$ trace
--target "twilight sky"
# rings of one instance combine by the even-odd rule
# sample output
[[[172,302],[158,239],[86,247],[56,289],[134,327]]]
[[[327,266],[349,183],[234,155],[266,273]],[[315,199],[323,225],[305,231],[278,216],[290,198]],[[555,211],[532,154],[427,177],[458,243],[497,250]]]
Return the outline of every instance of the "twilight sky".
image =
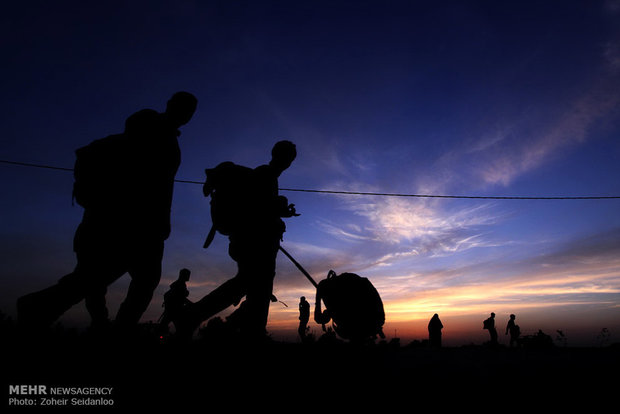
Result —
[[[177,90],[188,90],[199,98],[197,113],[181,134],[182,163],[176,179],[203,181],[204,169],[228,160],[254,167],[267,162],[272,144],[283,138],[297,143],[298,159],[280,179],[280,187],[412,194],[499,196],[620,196],[620,1],[178,1],[14,2],[4,5],[0,19],[1,159],[73,167],[75,149],[103,136],[121,131],[126,117],[141,108],[164,109],[166,100]],[[288,220],[283,246],[320,281],[330,269],[354,272],[369,278],[381,293],[386,311],[386,334],[407,340],[425,338],[427,321],[439,312],[447,345],[486,341],[481,321],[495,311],[501,336],[511,312],[524,333],[565,331],[569,344],[594,343],[602,328],[609,328],[615,341],[620,340],[620,200],[477,200],[362,196],[283,192],[302,215]],[[0,164],[0,178],[3,191],[0,233],[0,310],[14,316],[14,301],[20,295],[49,285],[73,269],[72,237],[83,210],[71,204],[71,173]],[[161,297],[182,266],[191,269],[190,299],[196,300],[236,273],[235,263],[227,256],[227,240],[221,235],[207,251],[201,247],[210,226],[208,204],[199,185],[176,183],[171,236],[166,245],[163,279],[143,320],[156,320],[161,312]],[[289,306],[272,304],[268,329],[277,336],[294,338],[299,295],[306,295],[314,305],[313,286],[283,257],[279,258],[274,294]],[[113,315],[129,282],[127,275],[110,287],[109,300]],[[85,326],[88,322],[82,303],[63,316],[63,323]]]

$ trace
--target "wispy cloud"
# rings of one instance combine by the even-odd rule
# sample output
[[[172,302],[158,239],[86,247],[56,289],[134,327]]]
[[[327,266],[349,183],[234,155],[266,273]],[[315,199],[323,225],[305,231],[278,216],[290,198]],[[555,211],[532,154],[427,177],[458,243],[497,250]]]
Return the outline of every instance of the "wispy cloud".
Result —
[[[367,239],[393,250],[375,258],[374,265],[384,265],[396,260],[400,260],[420,255],[429,256],[462,251],[487,245],[482,229],[498,222],[500,218],[493,210],[491,204],[481,204],[450,211],[443,210],[437,202],[426,200],[416,200],[396,198],[372,199],[364,199],[360,197],[352,197],[344,202],[345,208],[352,212],[356,221],[363,223],[355,227],[342,224],[331,228],[332,233],[351,240]]]
[[[467,229],[494,223],[496,218],[490,213],[490,204],[484,204],[449,212],[442,210],[437,202],[426,200],[415,200],[399,198],[386,198],[379,200],[352,199],[347,200],[347,208],[357,216],[367,219],[369,223],[367,229],[379,240],[386,243],[395,244],[425,238],[432,238],[445,234],[452,233],[458,229]]]
[[[493,131],[470,144],[470,148],[458,154],[453,151],[451,161],[459,157],[459,165],[470,165],[468,175],[484,186],[508,186],[517,178],[538,168],[564,154],[566,150],[574,149],[591,138],[590,129],[599,122],[616,113],[620,103],[620,96],[617,92],[620,82],[617,75],[620,69],[617,44],[609,44],[605,53],[610,66],[617,68],[594,81],[579,95],[557,116],[542,120],[534,120],[527,117]],[[477,162],[469,162],[475,157]]]
[[[548,104],[542,105],[535,95],[531,101],[522,103],[508,116],[504,115],[485,119],[484,126],[461,131],[463,136],[459,142],[447,148],[436,160],[430,169],[419,174],[416,185],[425,192],[452,192],[456,189],[483,190],[499,187],[507,187],[521,177],[555,161],[594,138],[593,130],[599,126],[617,118],[620,108],[620,51],[620,33],[600,45],[600,55],[592,64],[592,72],[579,84],[571,85],[572,95],[567,91],[554,101],[551,97],[546,97]],[[613,13],[616,20],[620,17],[618,1],[610,1],[607,6]]]
[[[620,81],[613,76],[598,82],[568,105],[561,114],[549,119],[536,119],[525,115],[520,119],[515,119],[500,126],[496,125],[476,139],[467,141],[449,151],[437,161],[436,167],[442,174],[433,178],[426,177],[426,179],[443,190],[466,185],[470,188],[486,188],[496,186],[507,187],[521,176],[539,168],[563,155],[565,151],[573,149],[590,139],[590,129],[598,122],[613,114],[620,104],[620,96],[616,93]]]
[[[320,220],[317,224],[318,227],[322,229],[327,233],[339,239],[350,241],[368,241],[377,240],[369,233],[365,233],[363,229],[357,224],[353,223],[337,224],[327,220]]]

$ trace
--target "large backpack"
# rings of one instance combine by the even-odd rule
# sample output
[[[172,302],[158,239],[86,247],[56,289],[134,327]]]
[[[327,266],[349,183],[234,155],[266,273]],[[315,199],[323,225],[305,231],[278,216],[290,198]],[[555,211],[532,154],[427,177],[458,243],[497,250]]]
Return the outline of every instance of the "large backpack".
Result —
[[[354,341],[361,341],[379,336],[385,338],[382,328],[385,321],[385,315],[382,301],[376,289],[368,279],[353,273],[343,273],[339,275],[330,270],[326,279],[319,282],[317,289],[314,318],[317,323],[324,325],[332,319],[335,332],[342,338]],[[325,303],[326,311],[321,310],[321,301]]]
[[[123,159],[126,155],[126,140],[123,134],[115,134],[96,140],[87,145],[76,150],[76,158],[74,169],[73,199],[84,208],[98,207],[102,209],[123,201],[115,199],[122,198],[122,192],[125,163]]]
[[[229,235],[240,225],[244,216],[251,207],[251,200],[253,176],[253,169],[230,162],[222,162],[214,168],[205,170],[207,177],[203,190],[205,197],[210,197],[212,227],[203,247],[207,248],[212,241],[216,231],[224,235]]]

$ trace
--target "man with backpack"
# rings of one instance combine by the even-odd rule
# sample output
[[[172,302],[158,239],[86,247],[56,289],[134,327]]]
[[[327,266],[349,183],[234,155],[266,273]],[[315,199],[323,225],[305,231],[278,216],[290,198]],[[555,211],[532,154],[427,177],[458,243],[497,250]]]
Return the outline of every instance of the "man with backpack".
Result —
[[[491,312],[490,317],[483,321],[483,329],[485,329],[489,331],[490,336],[490,340],[489,344],[493,346],[498,345],[498,336],[497,331],[495,327],[495,313]]]
[[[272,158],[269,164],[252,169],[227,162],[220,164],[216,168],[207,170],[207,180],[203,188],[205,196],[211,196],[211,214],[213,226],[206,243],[205,248],[210,243],[216,231],[229,237],[229,255],[238,265],[237,275],[224,283],[192,306],[187,308],[186,323],[184,335],[191,335],[201,322],[232,305],[237,305],[245,295],[245,300],[237,313],[241,317],[239,329],[243,335],[253,338],[264,338],[275,273],[276,258],[285,227],[282,218],[297,216],[294,206],[285,197],[278,195],[278,178],[291,164],[296,157],[296,147],[291,141],[278,141],[272,149]]]
[[[122,332],[135,327],[149,304],[160,279],[164,244],[170,233],[170,215],[174,178],[180,163],[180,150],[178,145],[179,127],[188,123],[195,111],[198,100],[188,92],[178,92],[169,99],[164,114],[148,109],[139,111],[127,119],[124,133],[97,140],[76,151],[74,198],[84,209],[83,217],[74,237],[74,248],[77,258],[77,265],[73,272],[60,279],[58,283],[44,290],[26,295],[18,299],[17,307],[19,324],[28,327],[42,328],[50,325],[75,304],[84,299],[94,324],[107,320],[105,297],[107,286],[128,272],[132,276],[126,298],[120,307],[115,322]]]

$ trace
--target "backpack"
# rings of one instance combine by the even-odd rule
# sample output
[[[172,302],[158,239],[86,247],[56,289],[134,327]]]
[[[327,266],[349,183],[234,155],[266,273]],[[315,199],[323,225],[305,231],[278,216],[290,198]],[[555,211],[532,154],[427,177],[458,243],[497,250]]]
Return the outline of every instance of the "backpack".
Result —
[[[483,320],[483,329],[491,329],[492,325],[491,323],[491,319],[490,318]]]
[[[211,197],[210,206],[210,211],[212,226],[203,247],[207,248],[213,239],[216,231],[224,235],[229,235],[239,226],[251,203],[253,169],[230,162],[222,162],[214,168],[205,170],[207,179],[203,187],[203,194],[207,197]]]
[[[382,301],[376,289],[369,280],[353,273],[343,273],[339,275],[330,270],[326,279],[318,282],[314,318],[317,323],[324,325],[332,319],[335,332],[343,338],[355,341],[362,341],[376,336],[385,337],[382,330],[385,319],[385,315]],[[321,311],[321,300],[325,303],[326,311]]]
[[[74,180],[72,196],[74,201],[85,208],[102,207],[114,204],[116,199],[121,198],[120,191],[123,186],[123,163],[122,158],[125,154],[125,137],[121,133],[96,140],[87,145],[76,150],[76,160],[74,166]]]

